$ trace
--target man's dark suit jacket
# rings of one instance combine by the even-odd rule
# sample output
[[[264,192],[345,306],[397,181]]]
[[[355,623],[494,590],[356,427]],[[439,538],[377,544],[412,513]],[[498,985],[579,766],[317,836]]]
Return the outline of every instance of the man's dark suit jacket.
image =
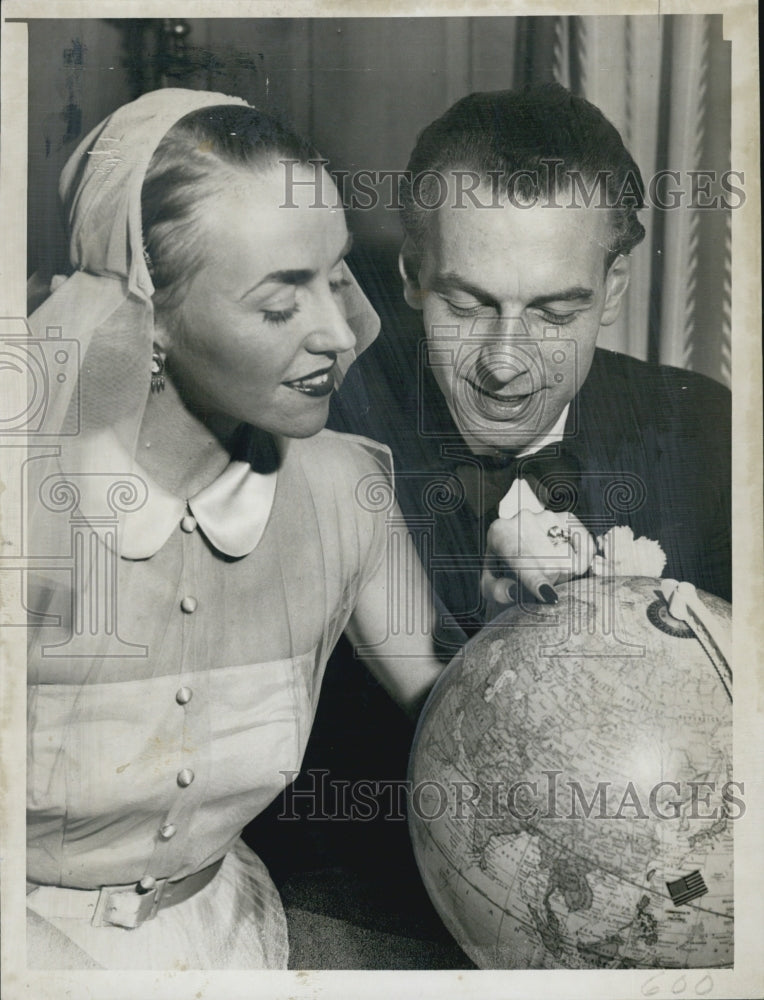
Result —
[[[333,426],[366,434],[391,446],[395,460],[398,500],[418,543],[439,601],[468,634],[481,624],[479,583],[486,529],[496,515],[496,504],[517,474],[530,479],[549,509],[570,509],[596,537],[615,525],[630,525],[635,535],[659,541],[668,559],[662,575],[691,582],[701,589],[731,600],[730,449],[730,392],[715,381],[688,371],[642,362],[615,352],[597,349],[589,374],[569,410],[563,442],[521,462],[480,464],[460,437],[439,390],[429,373],[420,369],[415,385],[404,386],[409,365],[401,364],[393,381],[369,356],[340,396]]]

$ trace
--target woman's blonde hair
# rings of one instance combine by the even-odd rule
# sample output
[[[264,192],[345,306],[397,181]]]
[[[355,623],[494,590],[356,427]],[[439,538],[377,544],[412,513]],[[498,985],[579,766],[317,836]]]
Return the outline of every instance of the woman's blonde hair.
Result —
[[[141,199],[144,246],[155,292],[155,309],[170,312],[177,304],[183,290],[202,264],[204,257],[201,223],[203,211],[210,199],[220,195],[232,181],[236,171],[251,172],[275,167],[282,159],[310,164],[321,159],[315,149],[279,120],[249,107],[234,105],[215,105],[190,112],[169,130],[153,154],[142,188]]]

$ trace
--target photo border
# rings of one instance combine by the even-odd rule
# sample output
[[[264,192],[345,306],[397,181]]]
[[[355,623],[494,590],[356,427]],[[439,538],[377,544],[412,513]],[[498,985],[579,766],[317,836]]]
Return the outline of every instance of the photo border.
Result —
[[[713,971],[711,989],[698,993],[704,970],[642,971],[429,971],[151,972],[33,971],[25,969],[24,842],[25,705],[24,688],[24,636],[3,635],[0,787],[3,793],[1,898],[3,996],[11,1000],[73,997],[77,1000],[133,1000],[137,997],[210,1000],[261,997],[317,998],[415,996],[422,998],[558,997],[587,998],[760,997],[764,992],[761,929],[764,924],[764,865],[760,832],[764,827],[764,675],[761,651],[764,647],[764,531],[762,525],[762,430],[758,35],[756,6],[752,3],[637,3],[587,2],[574,11],[555,3],[448,3],[447,12],[433,2],[321,0],[312,4],[301,0],[150,2],[143,0],[6,0],[2,9],[2,145],[0,165],[0,214],[4,221],[0,299],[3,317],[25,315],[26,253],[27,86],[26,19],[159,16],[198,17],[488,16],[497,15],[724,13],[724,37],[732,42],[732,167],[745,172],[746,204],[732,214],[733,274],[732,296],[734,657],[739,691],[734,707],[735,776],[745,782],[747,813],[735,827],[735,969]],[[18,460],[21,449],[0,449],[0,483]]]

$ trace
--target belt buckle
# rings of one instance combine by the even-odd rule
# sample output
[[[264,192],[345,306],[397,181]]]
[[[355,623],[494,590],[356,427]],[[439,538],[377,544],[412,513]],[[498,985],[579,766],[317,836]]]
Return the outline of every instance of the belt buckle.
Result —
[[[101,888],[91,923],[95,926],[111,925],[134,929],[155,916],[167,883],[167,879],[157,879],[155,887],[143,892],[137,883],[132,886],[106,886]]]

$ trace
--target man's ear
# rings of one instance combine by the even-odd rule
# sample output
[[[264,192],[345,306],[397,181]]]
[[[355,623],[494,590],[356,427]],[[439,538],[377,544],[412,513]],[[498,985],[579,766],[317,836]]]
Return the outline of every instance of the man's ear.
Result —
[[[411,240],[407,237],[404,242],[398,257],[398,267],[403,283],[403,292],[405,301],[410,307],[416,310],[422,310],[422,293],[417,276],[413,274],[416,257]]]
[[[605,281],[605,303],[603,313],[600,321],[600,325],[611,325],[619,315],[624,295],[629,285],[631,268],[631,258],[626,255],[619,255],[611,264],[608,270]]]

